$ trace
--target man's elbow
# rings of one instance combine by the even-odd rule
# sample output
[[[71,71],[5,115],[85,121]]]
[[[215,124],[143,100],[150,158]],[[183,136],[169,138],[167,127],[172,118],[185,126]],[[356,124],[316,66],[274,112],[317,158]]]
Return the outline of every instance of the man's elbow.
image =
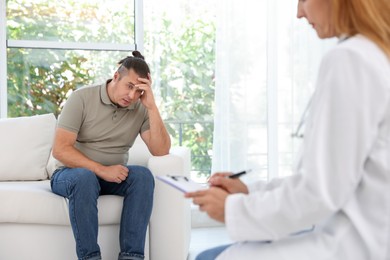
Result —
[[[64,158],[66,149],[66,146],[57,144],[54,144],[52,150],[52,154],[54,158],[60,161]]]
[[[152,155],[155,156],[164,156],[169,154],[169,152],[163,152],[159,151],[157,152],[153,152]]]
[[[168,155],[171,147],[171,143],[169,141],[169,143],[165,145],[160,147],[157,149],[155,149],[152,151],[151,152],[153,156],[161,156]]]
[[[60,160],[61,156],[61,148],[60,150],[57,146],[53,146],[52,153],[53,157],[58,160]]]
[[[169,154],[169,150],[171,149],[167,148],[169,149],[159,149],[155,151],[153,151],[151,152],[153,156],[162,156],[167,155]]]

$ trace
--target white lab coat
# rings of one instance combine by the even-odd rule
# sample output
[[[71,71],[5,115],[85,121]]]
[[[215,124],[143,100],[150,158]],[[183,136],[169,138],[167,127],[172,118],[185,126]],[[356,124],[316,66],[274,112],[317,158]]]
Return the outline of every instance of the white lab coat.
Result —
[[[257,183],[250,187],[250,195],[238,194],[227,196],[225,217],[228,234],[236,243],[224,251],[217,260],[248,260],[253,259],[266,260],[281,259],[296,260],[375,260],[390,259],[390,61],[381,49],[365,37],[358,35],[342,42],[325,55],[320,67],[319,76],[305,128],[302,155],[298,161],[295,175],[282,180],[275,180],[269,183]],[[290,235],[311,226],[315,225],[314,231],[296,235]],[[272,243],[264,243],[263,240],[272,240]]]

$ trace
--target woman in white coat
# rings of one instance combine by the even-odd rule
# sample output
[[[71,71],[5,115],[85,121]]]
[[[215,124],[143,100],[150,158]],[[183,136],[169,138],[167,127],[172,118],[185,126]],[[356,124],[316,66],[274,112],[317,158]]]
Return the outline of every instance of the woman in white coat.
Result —
[[[390,259],[390,0],[300,0],[298,4],[298,18],[305,17],[314,28],[320,38],[339,37],[340,43],[325,55],[321,64],[315,93],[312,99],[309,115],[306,119],[302,153],[293,176],[268,183],[256,183],[248,187],[237,179],[225,178],[230,173],[217,173],[209,180],[213,186],[207,190],[185,194],[213,218],[225,223],[229,235],[237,243],[203,252],[196,258],[200,260],[211,259],[248,260],[252,259],[269,260],[273,259],[304,260],[379,260]],[[305,232],[299,232],[313,225],[315,229]]]

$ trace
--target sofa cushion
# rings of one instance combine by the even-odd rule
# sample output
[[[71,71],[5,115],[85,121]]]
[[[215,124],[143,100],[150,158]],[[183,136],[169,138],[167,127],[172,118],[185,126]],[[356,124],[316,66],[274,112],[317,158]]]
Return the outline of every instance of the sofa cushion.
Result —
[[[14,223],[60,225],[70,225],[68,205],[68,200],[55,194],[51,191],[49,179],[44,181],[28,181],[22,182],[18,181],[12,182],[0,182],[0,207],[1,211],[0,218],[0,223]],[[123,197],[112,195],[103,195],[98,198],[99,225],[119,224],[123,201]]]
[[[146,145],[142,139],[140,135],[138,135],[138,136],[134,142],[133,146],[129,149],[129,152],[128,165],[136,165],[145,166],[146,168],[149,158],[152,156]]]
[[[40,180],[47,179],[46,166],[50,153],[54,136],[56,121],[54,114],[46,114],[37,116],[0,119],[0,126],[0,181],[36,180]]]

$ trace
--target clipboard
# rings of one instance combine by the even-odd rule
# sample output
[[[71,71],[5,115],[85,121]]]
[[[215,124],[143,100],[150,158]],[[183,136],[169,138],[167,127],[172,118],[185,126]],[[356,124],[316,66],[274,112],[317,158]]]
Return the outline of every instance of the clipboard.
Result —
[[[184,193],[207,189],[209,187],[208,184],[203,184],[192,181],[191,179],[185,176],[173,175],[163,175],[161,176],[156,176],[157,179],[175,188]]]

